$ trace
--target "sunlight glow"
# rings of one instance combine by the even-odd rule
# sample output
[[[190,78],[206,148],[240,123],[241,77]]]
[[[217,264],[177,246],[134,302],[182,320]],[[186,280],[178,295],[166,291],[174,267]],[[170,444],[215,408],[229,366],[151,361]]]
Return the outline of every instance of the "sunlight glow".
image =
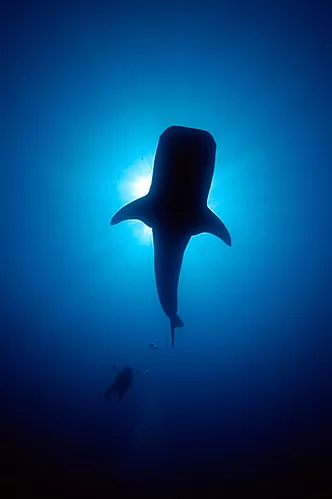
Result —
[[[136,198],[137,197],[141,197],[147,194],[149,190],[150,186],[151,180],[148,176],[141,176],[143,177],[138,177],[131,187],[132,191]]]
[[[154,156],[153,155],[142,157],[133,163],[133,165],[124,172],[123,180],[120,185],[120,194],[123,201],[127,203],[143,196],[147,194],[151,184]],[[129,222],[133,228],[133,232],[141,244],[152,244],[152,231],[150,227],[146,226],[143,222],[134,220]]]

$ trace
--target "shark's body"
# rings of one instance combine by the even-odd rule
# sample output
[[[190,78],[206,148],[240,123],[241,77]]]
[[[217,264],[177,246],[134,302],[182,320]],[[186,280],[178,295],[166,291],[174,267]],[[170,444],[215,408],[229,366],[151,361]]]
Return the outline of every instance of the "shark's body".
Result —
[[[161,306],[170,320],[172,343],[174,347],[174,328],[184,326],[177,313],[177,294],[179,277],[184,253],[191,236],[205,232],[213,234],[223,240],[227,245],[231,246],[231,238],[226,227],[221,221],[207,206],[207,200],[210,189],[214,171],[216,144],[212,136],[207,131],[177,126],[172,126],[164,131],[160,137],[155,157],[151,187],[147,195],[132,202],[120,209],[111,220],[111,226],[128,219],[139,219],[152,228],[155,257],[155,271],[157,288]]]

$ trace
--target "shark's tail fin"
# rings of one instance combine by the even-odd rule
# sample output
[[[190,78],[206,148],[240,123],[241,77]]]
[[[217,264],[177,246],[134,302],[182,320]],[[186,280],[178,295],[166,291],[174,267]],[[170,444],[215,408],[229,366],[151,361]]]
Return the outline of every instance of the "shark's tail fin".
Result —
[[[170,321],[171,330],[172,346],[173,348],[174,346],[174,332],[175,328],[180,327],[184,327],[184,324],[180,317],[177,314],[175,318],[175,319]]]

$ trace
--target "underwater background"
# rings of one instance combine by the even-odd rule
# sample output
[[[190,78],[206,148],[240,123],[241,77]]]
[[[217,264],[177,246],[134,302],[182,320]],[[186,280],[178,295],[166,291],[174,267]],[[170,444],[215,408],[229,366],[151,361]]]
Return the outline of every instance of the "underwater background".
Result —
[[[204,497],[312,497],[329,497],[332,425],[331,366],[331,98],[328,81],[330,43],[328,2],[182,1],[47,1],[12,2],[2,6],[2,112],[1,219],[2,223],[1,294],[1,441],[3,498],[22,491],[37,497],[129,497],[191,497],[195,492]],[[174,350],[171,346],[169,323],[159,304],[154,278],[152,234],[139,222],[126,222],[110,228],[110,219],[122,205],[146,192],[159,135],[171,124],[207,129],[217,141],[217,157],[209,204],[229,229],[233,242],[231,249],[208,233],[193,237],[186,252],[179,283],[179,314],[186,326],[176,330]],[[150,371],[137,377],[120,403],[115,396],[106,402],[103,393],[114,377],[113,363]]]

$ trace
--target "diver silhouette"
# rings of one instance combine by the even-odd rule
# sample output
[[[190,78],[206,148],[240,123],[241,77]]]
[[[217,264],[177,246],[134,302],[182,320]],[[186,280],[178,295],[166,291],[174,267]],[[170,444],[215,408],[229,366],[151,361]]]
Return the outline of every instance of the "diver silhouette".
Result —
[[[113,365],[113,368],[117,371],[117,375],[111,384],[104,393],[105,398],[109,401],[110,396],[113,392],[117,392],[119,401],[121,400],[125,392],[132,386],[133,374],[139,374],[142,372],[138,369],[134,370],[132,367],[128,366],[123,367],[122,370],[118,365]],[[144,370],[142,374],[148,374],[148,370]]]

